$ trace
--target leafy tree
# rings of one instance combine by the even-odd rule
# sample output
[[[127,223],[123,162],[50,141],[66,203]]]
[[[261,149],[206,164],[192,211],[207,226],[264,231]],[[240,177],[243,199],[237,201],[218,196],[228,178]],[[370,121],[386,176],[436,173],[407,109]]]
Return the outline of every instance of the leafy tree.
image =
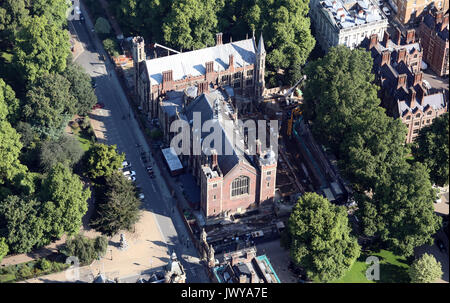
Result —
[[[86,73],[84,69],[77,64],[72,62],[68,62],[67,67],[63,74],[63,75],[70,83],[70,94],[76,99],[74,112],[82,116],[89,114],[91,112],[92,108],[97,102],[97,98],[95,94],[91,84],[91,80],[90,76]]]
[[[294,262],[305,269],[309,278],[322,281],[330,281],[341,278],[360,255],[360,248],[355,238],[350,235],[350,228],[348,222],[347,214],[344,208],[332,205],[327,199],[320,196],[315,193],[305,193],[294,207],[288,222],[288,228],[291,240],[290,249],[291,256]]]
[[[98,17],[95,24],[95,31],[100,34],[109,34],[111,29],[111,27],[109,23],[105,18],[101,17]]]
[[[216,15],[218,3],[211,0],[181,0],[172,2],[172,7],[170,12],[164,20],[162,27],[165,41],[173,47],[180,49],[198,49],[210,45],[215,45],[215,38],[214,34],[217,30],[217,19]]]
[[[104,40],[103,41],[103,45],[105,49],[108,53],[114,57],[119,55],[118,51],[117,50],[117,44],[116,40],[110,39],[112,38],[108,38]]]
[[[42,77],[46,72],[62,72],[66,67],[66,59],[70,52],[70,47],[68,34],[66,30],[62,30],[57,24],[51,22],[44,16],[35,16],[25,20],[23,25],[17,33],[16,42],[13,51],[14,55],[13,59],[13,63],[16,67],[19,74],[22,78],[23,84],[33,82],[37,79]]]
[[[43,233],[43,221],[37,215],[37,210],[40,204],[35,200],[29,200],[27,201],[17,196],[8,196],[7,198],[0,202],[0,224],[1,236],[5,237],[10,250],[15,253],[26,253],[32,250],[33,247],[41,241]]]
[[[94,179],[111,175],[113,172],[118,170],[122,165],[122,163],[125,159],[125,153],[118,154],[116,149],[116,145],[111,145],[109,146],[105,144],[97,143],[92,145],[87,154],[86,164],[87,166],[87,173],[89,178]]]
[[[42,143],[40,153],[40,157],[41,167],[43,167],[44,171],[48,171],[58,163],[61,163],[68,166],[68,167],[72,167],[81,159],[84,152],[78,140],[72,136],[66,135],[61,135],[58,139],[54,140],[48,140]]]
[[[67,256],[74,256],[78,257],[80,264],[85,265],[92,263],[93,261],[106,253],[106,248],[104,245],[98,246],[98,243],[105,243],[106,238],[99,237],[96,239],[91,239],[87,237],[80,235],[76,235],[76,236],[67,240],[61,251],[63,253]]]
[[[10,124],[9,122],[0,119],[0,184],[4,184],[5,181],[12,181],[14,177],[21,173],[25,173],[27,169],[24,165],[21,164],[19,158],[22,145],[20,141],[20,135],[16,131]]]
[[[2,261],[3,257],[4,257],[8,254],[9,250],[9,248],[4,237],[0,237],[0,262]]]
[[[306,101],[304,114],[308,119],[313,121],[312,131],[315,137],[332,149],[335,154],[339,155],[339,148],[343,140],[352,129],[357,129],[360,122],[365,120],[368,112],[376,111],[380,102],[377,96],[377,86],[373,84],[374,76],[371,71],[373,63],[370,53],[360,49],[351,50],[343,45],[331,48],[326,56],[308,64],[305,70],[308,77],[304,89],[304,97]],[[364,129],[360,129],[361,134]]]
[[[15,93],[12,88],[3,81],[3,79],[0,79],[0,119],[6,119],[11,123],[15,123],[18,118],[19,104],[19,100],[15,97]]]
[[[61,75],[52,73],[37,80],[36,84],[28,91],[26,101],[23,107],[23,115],[26,121],[29,122],[42,138],[53,137],[59,136],[62,132],[68,121],[75,113],[75,106],[76,102],[70,91],[71,86],[70,82]]]
[[[436,260],[434,256],[426,253],[414,261],[409,270],[409,273],[412,283],[431,283],[442,277],[443,273],[442,270],[441,263]]]
[[[28,0],[4,0],[0,2],[0,45],[4,43],[12,43],[14,35],[24,23],[29,16],[29,12],[27,8],[27,4]]]
[[[130,230],[139,219],[139,213],[140,201],[137,197],[134,185],[122,175],[117,172],[106,177],[105,199],[97,205],[97,217],[92,221],[92,225],[98,230],[108,235],[114,235],[120,230],[126,229]]]
[[[73,174],[70,169],[60,164],[53,167],[48,176],[44,181],[42,185],[41,197],[42,201],[48,201],[43,204],[41,216],[45,219],[45,229],[46,239],[59,238],[65,233],[72,235],[78,232],[82,224],[82,218],[86,213],[88,208],[87,201],[91,193],[89,189],[83,189],[83,184],[77,175]]]
[[[44,16],[50,21],[59,27],[61,27],[67,23],[66,13],[69,7],[68,1],[64,0],[33,0],[31,7],[30,5],[31,15]]]
[[[391,247],[395,253],[407,256],[412,255],[415,247],[433,243],[433,236],[439,229],[441,225],[441,218],[434,214],[433,203],[436,194],[430,183],[427,170],[421,163],[416,163],[412,166],[406,165],[391,173],[390,178],[383,179],[376,187],[371,198],[366,195],[361,195],[357,198],[363,231],[368,236],[376,236]]]
[[[413,149],[413,154],[416,160],[425,164],[430,170],[431,181],[439,186],[449,185],[449,165],[448,167],[449,159],[449,114],[446,113],[434,119],[432,124],[421,129],[418,136],[416,139],[416,145]]]

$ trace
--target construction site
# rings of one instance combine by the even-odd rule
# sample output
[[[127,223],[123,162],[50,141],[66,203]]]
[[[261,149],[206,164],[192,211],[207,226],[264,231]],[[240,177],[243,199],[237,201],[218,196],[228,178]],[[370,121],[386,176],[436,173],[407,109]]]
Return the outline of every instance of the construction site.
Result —
[[[214,247],[216,254],[221,254],[253,246],[259,243],[271,241],[279,238],[286,225],[292,209],[300,196],[307,192],[315,192],[329,199],[332,203],[345,204],[351,195],[351,190],[339,174],[334,156],[327,153],[324,147],[318,144],[312,135],[307,121],[303,120],[302,111],[303,98],[301,88],[304,77],[291,87],[279,87],[264,90],[264,99],[252,113],[240,113],[240,119],[265,120],[279,120],[278,156],[275,198],[271,208],[254,208],[243,213],[229,215],[217,220],[207,222],[200,214],[199,209],[193,209],[188,205],[181,206],[180,210],[191,233],[193,239],[199,239],[203,227],[208,235],[207,242]],[[124,39],[122,45],[124,55],[113,58],[117,69],[130,93],[134,91],[134,69],[129,39]],[[176,51],[155,43],[149,46],[146,52],[150,58],[169,55]]]

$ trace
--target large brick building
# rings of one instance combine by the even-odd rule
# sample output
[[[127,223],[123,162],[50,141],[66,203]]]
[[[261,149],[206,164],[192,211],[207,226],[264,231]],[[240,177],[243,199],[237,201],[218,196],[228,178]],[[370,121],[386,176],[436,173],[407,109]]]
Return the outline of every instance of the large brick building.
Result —
[[[387,114],[395,118],[399,118],[408,128],[406,143],[411,143],[415,138],[421,128],[430,124],[438,116],[448,111],[448,104],[446,100],[445,92],[428,90],[422,83],[423,74],[420,69],[420,64],[422,56],[422,50],[419,43],[415,40],[415,34],[414,30],[409,30],[404,38],[399,31],[395,40],[393,42],[386,31],[383,41],[378,41],[378,36],[374,35],[363,44],[371,53],[374,62],[373,71],[381,87],[382,106],[386,108]]]
[[[396,12],[396,17],[398,21],[404,24],[411,22],[417,21],[417,18],[421,16],[423,12],[432,8],[432,7],[436,7],[437,9],[446,11],[449,7],[449,0],[391,0],[388,2],[392,1],[393,7]]]
[[[166,96],[166,92],[187,90],[194,91],[197,97],[211,88],[230,86],[235,94],[257,101],[261,100],[265,86],[264,78],[266,54],[262,34],[257,47],[255,36],[249,39],[223,44],[221,32],[216,37],[216,46],[147,60],[144,49],[144,39],[136,36],[133,40],[133,57],[135,64],[135,91],[140,106],[144,112],[148,113],[149,118],[156,118],[160,116],[161,103]],[[251,108],[251,103],[247,103],[247,107]]]
[[[434,13],[429,13],[424,16],[417,33],[421,40],[424,51],[423,59],[437,75],[442,76],[449,74],[449,15],[448,13],[444,15],[443,11],[439,11]]]

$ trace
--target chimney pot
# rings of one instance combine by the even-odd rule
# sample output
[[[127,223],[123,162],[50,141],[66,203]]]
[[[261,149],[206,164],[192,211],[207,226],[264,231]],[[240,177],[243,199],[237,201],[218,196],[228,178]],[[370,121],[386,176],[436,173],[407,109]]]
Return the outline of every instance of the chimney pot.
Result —
[[[390,38],[390,36],[388,32],[386,30],[384,33],[383,39],[383,43],[386,48],[388,43],[388,42]]]
[[[370,40],[370,44],[369,49],[370,49],[374,47],[378,44],[378,34],[373,34],[372,36],[371,34]]]
[[[216,45],[220,45],[224,44],[222,42],[222,38],[223,34],[221,33],[217,33],[216,36]]]

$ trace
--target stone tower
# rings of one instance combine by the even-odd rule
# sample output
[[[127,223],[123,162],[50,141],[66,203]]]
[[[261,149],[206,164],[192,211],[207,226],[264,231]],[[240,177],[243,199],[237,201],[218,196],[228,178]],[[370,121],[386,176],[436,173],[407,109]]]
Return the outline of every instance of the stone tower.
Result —
[[[132,53],[135,72],[135,95],[138,96],[139,94],[139,85],[140,63],[146,60],[145,47],[144,39],[142,37],[138,36],[133,38],[132,43]]]
[[[266,52],[265,50],[263,37],[261,32],[256,54],[255,71],[256,71],[255,76],[255,99],[258,103],[262,101],[265,87],[264,72],[265,74],[265,64]]]

